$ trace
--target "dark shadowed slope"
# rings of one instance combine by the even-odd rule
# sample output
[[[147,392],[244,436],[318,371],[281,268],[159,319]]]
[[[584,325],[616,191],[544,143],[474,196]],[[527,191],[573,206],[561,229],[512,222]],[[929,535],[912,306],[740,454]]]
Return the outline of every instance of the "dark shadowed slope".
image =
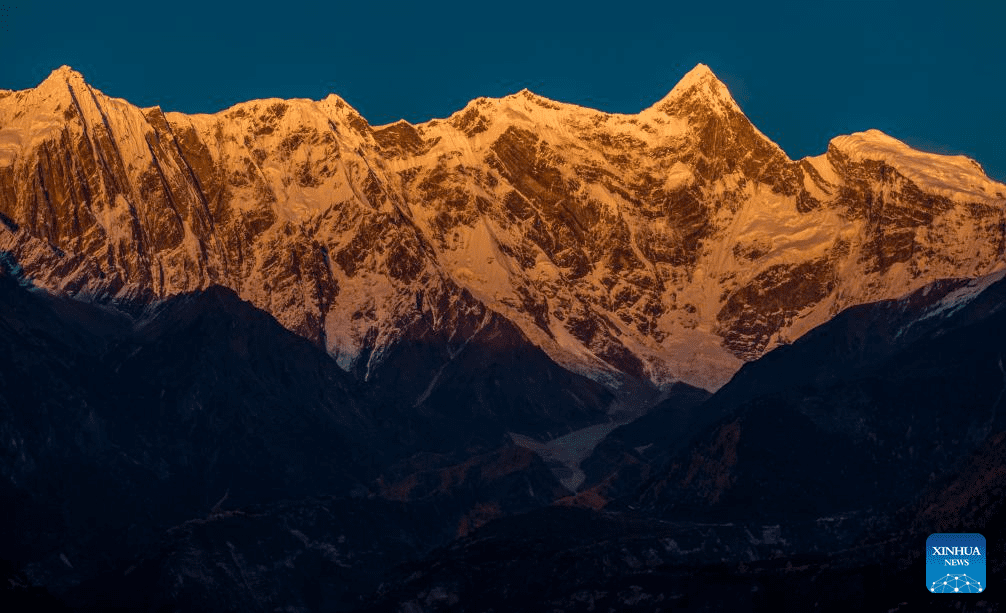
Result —
[[[161,305],[145,320],[136,322],[112,311],[27,290],[6,275],[0,277],[0,344],[0,427],[3,431],[4,475],[13,503],[13,521],[4,523],[3,557],[33,565],[38,578],[74,582],[94,571],[99,559],[109,562],[134,553],[163,529],[188,519],[206,516],[219,500],[230,506],[320,493],[347,493],[369,481],[376,471],[380,448],[367,444],[376,438],[353,382],[325,354],[226,290],[215,288],[196,296],[181,296]]]
[[[678,449],[665,475],[652,483],[644,497],[651,508],[673,513],[757,514],[762,517],[804,515],[815,516],[902,504],[927,487],[932,477],[952,469],[990,434],[1003,429],[1002,395],[1006,382],[1003,364],[1006,347],[1006,284],[1001,273],[977,281],[946,281],[898,300],[851,308],[790,346],[778,349],[744,369],[703,407],[716,422]]]
[[[407,606],[416,611],[485,611],[491,606],[508,610],[617,611],[690,610],[763,611],[794,610],[849,611],[999,610],[995,599],[943,600],[925,592],[922,552],[928,534],[935,531],[982,531],[990,540],[990,560],[1002,552],[1003,439],[1006,428],[1001,409],[1006,381],[1002,357],[1006,352],[1006,284],[999,274],[981,280],[943,282],[905,298],[853,308],[796,342],[746,366],[731,383],[699,407],[711,411],[691,430],[665,429],[667,465],[646,467],[655,475],[642,492],[608,503],[604,511],[558,506],[490,524],[418,564],[406,566],[373,605],[375,611]],[[613,448],[602,445],[593,461],[604,465]],[[582,493],[575,502],[589,508],[592,498]],[[632,440],[628,429],[622,433],[623,445]]]
[[[249,602],[272,606],[288,601],[352,603],[375,590],[387,567],[475,529],[491,519],[540,507],[568,494],[536,454],[507,442],[506,429],[521,428],[540,436],[567,418],[571,423],[602,415],[612,396],[598,384],[562,369],[526,340],[515,327],[488,311],[484,330],[476,331],[453,360],[450,345],[431,347],[448,358],[442,379],[421,402],[390,382],[361,383],[310,342],[283,328],[271,317],[220,286],[174,297],[127,315],[115,309],[51,295],[32,286],[9,256],[0,275],[0,430],[3,434],[3,511],[13,520],[0,527],[4,571],[19,598],[31,596],[26,586],[43,586],[73,606],[86,607],[107,597],[131,607],[160,602],[174,606],[239,610]],[[316,555],[325,573],[350,567],[353,571],[334,574],[324,598],[288,585],[314,573]],[[290,561],[282,581],[263,571],[251,585],[243,578],[256,574],[237,560],[248,558],[269,566]],[[407,366],[407,353],[390,362]],[[208,563],[220,572],[200,571]],[[330,548],[344,552],[333,559]]]

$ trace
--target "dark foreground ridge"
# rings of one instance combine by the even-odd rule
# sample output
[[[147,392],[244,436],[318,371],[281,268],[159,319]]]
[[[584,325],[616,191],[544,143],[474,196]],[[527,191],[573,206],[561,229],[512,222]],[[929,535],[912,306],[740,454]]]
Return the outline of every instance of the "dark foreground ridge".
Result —
[[[509,430],[543,437],[558,424],[597,423],[612,399],[602,386],[559,368],[506,321],[488,318],[441,374],[449,384],[424,397],[407,375],[424,369],[422,356],[448,351],[450,340],[428,338],[384,362],[397,368],[364,381],[343,371],[330,356],[224,288],[213,287],[128,312],[51,295],[32,286],[11,260],[0,271],[0,416],[2,460],[0,552],[4,609],[171,611],[354,611],[999,610],[993,595],[956,598],[925,593],[923,547],[930,532],[981,531],[989,541],[989,584],[1003,571],[1006,424],[1001,405],[1006,385],[1006,281],[949,280],[899,299],[852,308],[797,341],[748,365],[717,394],[679,385],[643,418],[615,430],[583,465],[588,480],[575,496],[560,484],[539,456],[509,441]]]

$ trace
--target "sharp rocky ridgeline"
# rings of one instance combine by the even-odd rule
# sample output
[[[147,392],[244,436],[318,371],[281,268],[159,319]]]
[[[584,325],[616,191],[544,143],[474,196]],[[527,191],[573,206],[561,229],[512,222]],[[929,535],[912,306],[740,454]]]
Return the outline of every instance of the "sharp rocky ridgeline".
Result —
[[[823,155],[793,161],[746,118],[725,87],[705,65],[697,65],[667,96],[636,115],[611,114],[546,99],[526,90],[500,99],[478,98],[446,119],[374,126],[335,94],[321,100],[255,100],[209,115],[189,115],[132,105],[98,91],[65,66],[32,90],[0,91],[0,245],[38,286],[80,298],[138,305],[217,284],[224,285],[332,355],[344,369],[369,379],[398,345],[428,338],[447,338],[462,343],[499,315],[562,366],[615,388],[630,380],[666,389],[678,381],[715,391],[745,363],[793,340],[852,305],[905,295],[939,278],[986,275],[1002,266],[1006,186],[991,180],[970,158],[921,153],[876,130],[833,138]]]

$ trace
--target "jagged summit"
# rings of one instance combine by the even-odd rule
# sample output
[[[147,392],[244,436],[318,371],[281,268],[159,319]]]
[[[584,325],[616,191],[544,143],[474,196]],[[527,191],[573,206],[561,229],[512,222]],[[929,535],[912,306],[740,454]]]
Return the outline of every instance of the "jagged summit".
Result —
[[[81,73],[70,66],[65,64],[53,70],[50,76],[55,75],[59,75],[65,78],[74,77],[79,77],[83,78]]]
[[[726,87],[706,64],[699,63],[682,77],[676,86],[661,100],[641,113],[657,110],[669,114],[681,113],[684,107],[699,105],[720,110],[741,111]],[[529,101],[538,106],[555,109],[582,109],[589,112],[612,115],[592,108],[551,99],[536,93],[525,87],[519,91],[499,98],[477,97],[451,116],[463,113],[474,106],[495,105],[516,101]],[[66,64],[54,69],[35,89],[49,91],[52,84],[61,88],[66,85],[90,87],[81,73]],[[267,98],[240,102],[210,115],[224,114],[237,109],[268,103],[294,101],[275,98]],[[358,113],[352,106],[337,94],[331,93],[317,103]],[[396,125],[404,119],[384,125]],[[414,124],[409,125],[420,126],[424,123]],[[434,122],[443,121],[435,118]]]
[[[552,99],[534,92],[525,86],[520,90],[497,98],[489,97],[479,97],[472,100],[467,104],[458,112],[462,112],[474,105],[479,106],[490,105],[506,107],[514,103],[529,102],[537,106],[541,106],[549,108],[578,108],[577,105]]]
[[[48,84],[53,83],[87,84],[84,76],[78,71],[67,65],[63,65],[53,70],[40,84],[39,87],[43,87]]]

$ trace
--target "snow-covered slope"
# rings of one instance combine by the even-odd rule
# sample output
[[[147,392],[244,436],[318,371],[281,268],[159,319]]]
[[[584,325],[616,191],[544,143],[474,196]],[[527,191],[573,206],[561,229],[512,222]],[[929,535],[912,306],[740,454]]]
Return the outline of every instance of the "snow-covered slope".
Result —
[[[500,99],[478,98],[450,117],[415,125],[402,121],[375,128],[335,94],[320,101],[271,99],[246,102],[209,116],[141,109],[97,91],[65,66],[32,90],[0,93],[0,249],[11,253],[36,283],[77,296],[144,301],[214,284],[229,286],[292,330],[324,346],[345,367],[366,376],[395,344],[426,329],[471,336],[488,308],[508,318],[557,362],[610,384],[631,376],[664,385],[679,380],[714,390],[741,365],[857,303],[902,295],[938,278],[983,275],[1001,268],[1006,186],[990,180],[972,160],[919,152],[875,130],[833,139],[825,155],[794,161],[753,126],[712,71],[699,64],[663,99],[636,115],[616,115],[545,99],[526,90]]]

